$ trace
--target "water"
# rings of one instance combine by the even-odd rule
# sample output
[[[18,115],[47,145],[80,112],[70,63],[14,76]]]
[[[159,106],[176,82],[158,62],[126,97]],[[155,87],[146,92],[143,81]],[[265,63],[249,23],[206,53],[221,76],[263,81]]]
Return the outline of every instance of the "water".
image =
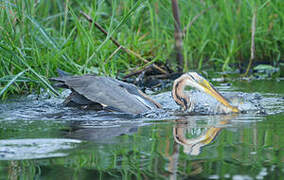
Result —
[[[187,116],[178,112],[178,107],[170,99],[169,92],[162,93],[153,97],[166,106],[166,111],[161,114],[148,113],[141,117],[126,116],[122,114],[97,113],[90,111],[79,110],[61,106],[64,99],[44,96],[37,97],[33,95],[16,99],[0,104],[0,179],[39,179],[48,178],[53,179],[57,177],[61,179],[147,179],[151,178],[160,179],[265,179],[280,179],[284,177],[284,88],[283,81],[236,81],[231,84],[220,84],[216,87],[223,92],[242,92],[249,96],[256,92],[262,97],[260,103],[265,109],[267,114],[252,112],[236,115],[203,115]]]

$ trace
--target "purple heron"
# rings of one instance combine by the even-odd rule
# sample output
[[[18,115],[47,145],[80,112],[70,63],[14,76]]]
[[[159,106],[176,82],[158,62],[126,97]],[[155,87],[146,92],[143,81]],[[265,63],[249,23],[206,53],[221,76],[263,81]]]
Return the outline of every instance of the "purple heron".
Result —
[[[135,85],[120,81],[112,78],[93,75],[85,75],[81,76],[64,76],[49,79],[56,82],[55,86],[70,89],[72,92],[63,103],[68,106],[78,106],[89,109],[91,107],[97,110],[102,110],[115,111],[133,114],[139,114],[162,107],[158,102],[156,102],[138,89]],[[219,112],[224,113],[239,112],[238,108],[231,105],[228,100],[221,95],[208,81],[196,72],[189,72],[184,74],[174,81],[172,92],[172,96],[176,103],[182,107],[184,111],[192,111],[194,107],[194,103],[191,102],[191,98],[185,92],[185,87],[189,86],[210,95],[218,101],[221,105],[218,109]]]

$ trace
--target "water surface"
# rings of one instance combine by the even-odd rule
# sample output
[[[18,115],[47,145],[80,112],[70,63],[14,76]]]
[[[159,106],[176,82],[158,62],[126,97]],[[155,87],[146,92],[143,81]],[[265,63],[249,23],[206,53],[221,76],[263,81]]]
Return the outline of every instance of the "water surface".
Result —
[[[39,97],[32,95],[11,100],[0,104],[0,179],[9,179],[20,178],[29,179],[48,178],[52,179],[58,177],[66,179],[119,179],[123,178],[130,179],[138,178],[143,179],[155,178],[160,179],[181,179],[185,178],[208,179],[278,179],[284,176],[284,86],[282,80],[274,81],[236,81],[231,84],[225,83],[219,83],[217,87],[223,93],[230,92],[247,93],[252,96],[256,93],[261,96],[260,104],[264,107],[266,114],[252,111],[245,114],[221,115],[186,115],[178,113],[178,107],[170,100],[169,92],[159,94],[153,97],[164,105],[169,113],[157,114],[149,113],[142,117],[119,114],[79,110],[62,106],[63,98],[50,97],[46,94]]]

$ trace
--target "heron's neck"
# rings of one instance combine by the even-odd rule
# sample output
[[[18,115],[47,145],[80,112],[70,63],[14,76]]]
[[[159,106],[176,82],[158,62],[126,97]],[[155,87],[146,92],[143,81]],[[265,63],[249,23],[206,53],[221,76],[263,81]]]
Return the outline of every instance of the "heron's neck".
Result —
[[[185,111],[189,106],[190,101],[189,97],[185,94],[185,90],[184,90],[187,85],[185,81],[181,79],[182,80],[177,79],[174,83],[172,93],[172,95],[176,103],[182,106]]]

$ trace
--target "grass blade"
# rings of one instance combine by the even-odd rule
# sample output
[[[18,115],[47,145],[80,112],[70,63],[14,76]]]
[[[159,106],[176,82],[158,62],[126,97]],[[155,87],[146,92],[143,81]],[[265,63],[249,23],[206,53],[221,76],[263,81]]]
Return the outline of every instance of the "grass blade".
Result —
[[[139,7],[143,0],[138,0],[130,10],[122,19],[119,23],[113,30],[112,32],[108,33],[108,35],[105,39],[96,50],[97,51],[99,51],[110,38],[111,36],[112,38],[113,33],[122,26],[125,22],[135,10]]]
[[[22,57],[20,57],[13,52],[9,49],[6,48],[1,45],[3,44],[0,44],[0,48],[1,48],[17,59],[18,61],[25,65],[28,69],[29,70],[46,86],[56,95],[60,95],[59,94],[45,79],[32,68],[31,67],[30,65],[26,63]],[[19,48],[17,48],[17,49],[21,55],[22,56],[24,57],[23,53],[21,52]]]
[[[26,72],[29,70],[27,69],[23,71],[14,76],[14,78],[2,89],[0,93],[0,98],[5,92],[17,79],[18,78]]]
[[[49,43],[53,48],[59,51],[62,50],[59,47],[59,46],[55,41],[45,30],[35,19],[30,16],[26,15],[26,16],[35,26],[43,36]],[[71,59],[63,53],[61,56],[65,61],[70,63],[75,66],[75,67],[80,68],[80,65],[77,64]]]

